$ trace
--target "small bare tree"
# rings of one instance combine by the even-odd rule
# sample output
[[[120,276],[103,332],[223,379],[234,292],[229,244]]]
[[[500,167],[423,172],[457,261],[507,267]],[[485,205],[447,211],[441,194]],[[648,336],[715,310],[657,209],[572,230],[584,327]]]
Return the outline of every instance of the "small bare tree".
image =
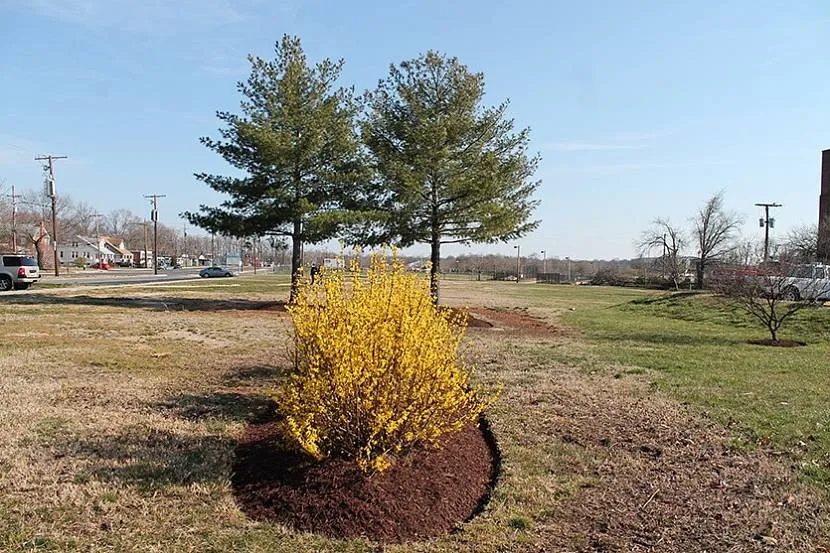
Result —
[[[651,228],[643,232],[638,246],[641,256],[648,256],[656,249],[662,253],[656,260],[656,264],[663,277],[669,279],[674,283],[676,290],[679,290],[679,282],[686,269],[686,265],[680,254],[687,244],[682,231],[667,219],[657,218],[653,223]]]
[[[817,299],[826,296],[830,288],[830,280],[826,278],[814,278],[812,266],[794,266],[787,264],[780,264],[776,267],[750,268],[744,267],[720,268],[713,280],[713,288],[717,294],[733,305],[750,314],[768,330],[773,342],[778,342],[778,334],[781,327],[791,316],[808,306],[815,305]],[[798,273],[806,269],[809,273]]]
[[[723,204],[723,192],[721,191],[708,199],[704,205],[692,219],[694,234],[699,250],[699,258],[696,271],[697,288],[703,288],[706,268],[710,261],[718,260],[735,248],[734,241],[742,221],[740,216],[732,212],[725,211]]]

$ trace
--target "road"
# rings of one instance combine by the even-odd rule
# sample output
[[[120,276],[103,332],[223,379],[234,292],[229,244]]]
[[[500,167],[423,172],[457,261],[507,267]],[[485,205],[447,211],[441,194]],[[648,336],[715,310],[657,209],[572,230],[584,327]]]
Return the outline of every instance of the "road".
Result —
[[[201,267],[175,269],[160,271],[156,276],[151,269],[138,269],[120,268],[107,271],[93,270],[83,270],[73,269],[69,274],[62,274],[57,277],[43,272],[40,281],[28,290],[37,290],[41,285],[57,285],[74,287],[91,286],[118,286],[128,284],[146,284],[176,281],[197,280],[201,278],[198,274]],[[253,275],[253,269],[248,267],[240,276]],[[258,269],[259,274],[266,273],[270,269]],[[45,286],[40,289],[47,289]]]

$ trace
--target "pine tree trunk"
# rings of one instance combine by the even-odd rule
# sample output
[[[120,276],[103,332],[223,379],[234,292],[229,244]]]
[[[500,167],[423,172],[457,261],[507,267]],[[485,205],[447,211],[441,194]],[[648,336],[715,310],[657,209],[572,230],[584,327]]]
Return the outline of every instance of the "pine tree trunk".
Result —
[[[289,302],[293,302],[296,297],[300,274],[300,270],[302,261],[301,257],[302,245],[302,221],[296,220],[293,227],[292,238],[291,276],[291,286]]]
[[[430,274],[430,290],[433,301],[436,306],[439,302],[439,283],[440,261],[440,238],[433,234],[431,245],[431,255],[430,259],[431,263]]]

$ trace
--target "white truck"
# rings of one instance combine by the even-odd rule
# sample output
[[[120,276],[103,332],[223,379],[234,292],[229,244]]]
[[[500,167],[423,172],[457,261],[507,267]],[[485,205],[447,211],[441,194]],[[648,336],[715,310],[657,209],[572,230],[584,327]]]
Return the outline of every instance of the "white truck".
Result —
[[[782,289],[784,299],[797,301],[798,300],[830,301],[830,266],[821,264],[810,264],[808,265],[796,265],[789,272],[788,277],[783,277],[785,285]]]

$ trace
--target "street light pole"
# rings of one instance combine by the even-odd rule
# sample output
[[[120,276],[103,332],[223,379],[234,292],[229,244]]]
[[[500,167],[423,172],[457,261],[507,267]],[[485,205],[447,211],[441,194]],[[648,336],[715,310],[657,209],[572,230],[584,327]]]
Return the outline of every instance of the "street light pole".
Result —
[[[543,256],[543,274],[546,274],[546,252],[547,251],[543,250],[541,252]]]
[[[517,268],[516,283],[519,284],[520,280],[520,245],[514,245],[514,247],[517,251]]]
[[[570,284],[571,280],[571,261],[570,257],[566,257],[568,270],[568,281]]]

